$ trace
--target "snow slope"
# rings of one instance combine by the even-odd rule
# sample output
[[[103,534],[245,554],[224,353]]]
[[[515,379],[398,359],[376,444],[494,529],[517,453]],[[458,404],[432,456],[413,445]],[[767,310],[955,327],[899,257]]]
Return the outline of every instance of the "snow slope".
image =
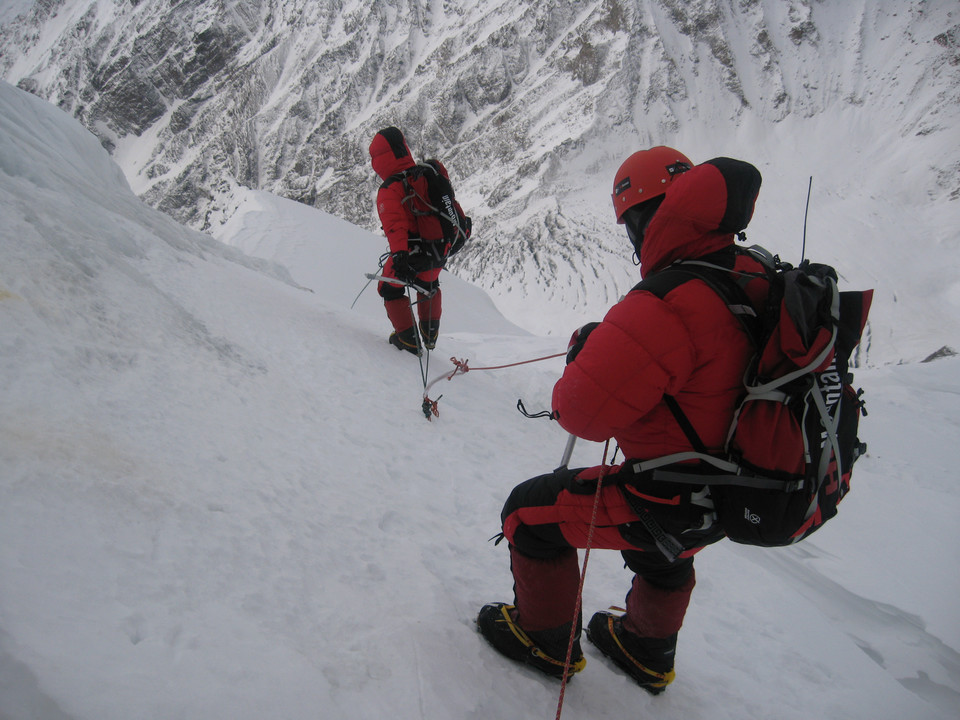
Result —
[[[533,410],[546,405],[562,359],[469,374],[437,385],[440,416],[428,423],[421,413],[421,376],[416,359],[386,345],[387,323],[372,287],[350,307],[382,249],[383,240],[320,212],[253,192],[230,228],[231,240],[248,255],[181,226],[138,201],[94,137],[54,107],[0,82],[0,519],[0,718],[103,719],[141,718],[541,718],[555,715],[559,685],[503,661],[474,631],[473,618],[482,603],[512,597],[506,550],[487,541],[497,531],[500,506],[514,483],[557,466],[566,438],[550,421],[525,419],[513,408],[519,397]],[[871,447],[838,519],[798,547],[770,552],[721,542],[698,559],[698,586],[680,642],[676,682],[662,697],[651,698],[611,669],[587,643],[588,667],[567,689],[563,718],[913,718],[953,718],[960,714],[958,485],[959,358],[933,363],[863,368],[857,374],[869,395],[864,434]],[[452,370],[447,357],[467,358],[476,369],[562,352],[565,341],[527,334],[500,317],[482,291],[446,275],[444,328],[427,377]],[[587,613],[621,602],[629,580],[616,553],[592,554],[583,598]],[[581,441],[572,464],[599,463],[602,447]],[[904,293],[923,280],[904,276]]]

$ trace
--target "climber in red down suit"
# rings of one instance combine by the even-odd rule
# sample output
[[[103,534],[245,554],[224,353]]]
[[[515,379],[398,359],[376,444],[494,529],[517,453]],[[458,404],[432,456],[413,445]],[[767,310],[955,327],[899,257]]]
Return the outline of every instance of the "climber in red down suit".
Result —
[[[574,618],[579,586],[578,548],[586,547],[598,477],[603,481],[591,547],[619,550],[633,576],[623,615],[597,611],[588,624],[587,636],[609,660],[654,695],[673,680],[676,640],[695,584],[694,553],[724,537],[702,488],[659,481],[633,473],[633,462],[620,465],[558,470],[516,486],[501,512],[503,534],[508,542],[514,583],[514,604],[491,603],[479,611],[477,629],[501,653],[556,677],[563,677],[569,637],[575,635],[569,672],[578,672],[585,664],[579,640],[581,617]],[[552,408],[559,425],[577,437],[600,442],[614,438],[628,460],[645,460],[694,449],[667,404],[676,401],[711,453],[721,451],[752,351],[748,334],[718,294],[697,278],[676,286],[661,298],[644,289],[634,289],[608,311],[602,322],[585,325],[572,336],[565,370],[553,389]],[[739,270],[760,271],[759,264],[735,251],[734,237],[750,220],[760,185],[760,173],[750,164],[722,157],[694,167],[683,154],[663,146],[631,154],[616,175],[612,194],[617,220],[623,224],[639,258],[641,276],[645,278],[675,261],[709,257],[710,262]],[[683,551],[673,557],[660,550],[639,516],[648,512],[666,532],[681,540]],[[768,287],[762,276],[744,289],[760,308]]]
[[[383,267],[383,276],[401,281],[397,284],[381,281],[377,287],[394,330],[388,341],[399,349],[419,355],[422,348],[433,349],[438,338],[442,308],[442,297],[438,277],[448,258],[460,250],[470,235],[471,223],[456,200],[446,169],[439,160],[429,160],[422,164],[416,163],[400,130],[389,126],[375,134],[369,149],[373,169],[383,181],[377,193],[377,211],[388,242],[390,255]],[[417,286],[417,324],[414,318],[406,288],[413,283]]]

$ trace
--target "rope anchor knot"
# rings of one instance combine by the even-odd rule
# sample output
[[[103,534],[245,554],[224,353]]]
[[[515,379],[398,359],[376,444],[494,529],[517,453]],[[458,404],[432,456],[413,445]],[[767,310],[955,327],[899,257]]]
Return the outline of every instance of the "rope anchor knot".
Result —
[[[428,421],[432,419],[430,415],[439,416],[437,404],[442,395],[435,400],[429,400],[428,391],[433,385],[443,379],[452,380],[457,374],[465,374],[472,370],[495,370],[517,366],[565,356],[565,352],[556,354],[507,364],[496,366],[470,368],[466,359],[462,360],[452,356],[450,360],[455,366],[453,370],[435,378],[424,386],[424,399],[422,407],[423,412]]]

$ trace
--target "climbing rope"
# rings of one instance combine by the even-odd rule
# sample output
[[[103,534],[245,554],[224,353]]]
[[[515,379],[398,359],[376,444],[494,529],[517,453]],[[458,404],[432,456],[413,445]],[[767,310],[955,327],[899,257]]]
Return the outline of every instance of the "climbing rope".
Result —
[[[495,366],[469,368],[468,360],[463,360],[453,357],[449,359],[455,366],[453,370],[436,377],[432,380],[425,384],[422,409],[427,419],[431,421],[431,416],[439,416],[437,404],[442,395],[435,400],[431,400],[428,395],[430,388],[438,382],[445,379],[449,381],[459,374],[465,374],[470,371],[486,371],[503,369],[565,356],[567,352],[563,352],[547,356]]]
[[[605,443],[603,456],[595,493],[591,518],[585,547],[585,551],[579,583],[576,602],[567,649],[555,720],[560,720],[572,656],[572,650],[576,635],[577,626],[582,607],[582,596],[588,562],[590,554],[599,506],[603,482],[607,467],[607,456],[610,443],[609,438]]]
[[[419,363],[422,382],[426,393],[427,380],[429,371],[430,350],[423,343],[420,333],[416,331],[417,345],[418,351],[417,355]],[[418,311],[416,306],[424,300],[418,299],[414,299],[415,296],[419,298],[420,293],[413,284],[407,284],[406,291],[410,307],[412,322],[412,327],[416,330],[418,322]],[[428,303],[432,304],[433,298],[433,293],[423,296]]]
[[[438,396],[435,400],[430,398],[428,394],[431,387],[441,380],[450,380],[458,374],[465,374],[471,370],[489,371],[507,368],[564,356],[565,352],[547,356],[495,366],[470,368],[467,360],[460,360],[454,357],[449,358],[455,367],[453,371],[438,376],[428,382],[429,368],[431,351],[422,344],[418,332],[418,357],[423,385],[423,395],[422,412],[428,421],[439,414],[438,403],[442,396]],[[416,284],[381,275],[386,260],[391,256],[389,252],[380,256],[377,273],[365,273],[367,281],[354,300],[350,307],[354,307],[362,294],[374,280],[404,286],[410,305],[413,324],[417,324],[417,311],[415,306],[421,302],[432,303],[437,289],[428,290]],[[518,407],[526,414],[522,407],[522,402],[518,401]],[[417,293],[418,299],[413,300],[413,293]],[[552,416],[548,412],[544,416]],[[536,417],[534,414],[527,417]]]
[[[365,273],[365,277],[367,278],[367,282],[361,289],[351,304],[350,309],[352,310],[363,293],[372,282],[376,279],[383,279],[382,270],[387,259],[391,254],[387,252],[380,256],[378,263],[378,269],[376,273]]]

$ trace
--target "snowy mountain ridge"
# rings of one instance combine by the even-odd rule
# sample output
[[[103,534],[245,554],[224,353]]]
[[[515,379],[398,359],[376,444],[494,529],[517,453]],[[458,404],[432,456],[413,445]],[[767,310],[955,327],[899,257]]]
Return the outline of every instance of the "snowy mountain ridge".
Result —
[[[952,2],[761,0],[639,0],[449,2],[253,0],[129,3],[118,0],[19,0],[0,15],[0,76],[76,115],[109,148],[141,198],[185,223],[218,236],[248,187],[301,201],[375,231],[371,199],[376,185],[365,150],[374,131],[390,123],[404,128],[416,155],[443,157],[478,228],[477,242],[451,269],[488,289],[511,319],[538,332],[566,332],[571,324],[593,317],[635,282],[626,247],[609,210],[609,187],[616,167],[629,151],[654,144],[674,144],[699,162],[721,154],[742,157],[762,168],[766,181],[753,231],[759,242],[776,245],[789,232],[790,243],[772,248],[795,260],[807,178],[815,176],[811,248],[832,262],[828,244],[836,235],[894,258],[895,223],[919,237],[919,252],[936,267],[956,260],[951,223],[957,214],[960,143],[956,143],[960,101],[960,17]],[[876,356],[880,362],[917,359],[935,350],[899,340]],[[548,327],[527,306],[531,297],[568,309],[561,325]],[[951,313],[933,319],[955,343]],[[869,265],[850,282],[872,283],[879,272]],[[957,291],[943,284],[935,305],[954,302]],[[896,302],[880,288],[879,304]]]

